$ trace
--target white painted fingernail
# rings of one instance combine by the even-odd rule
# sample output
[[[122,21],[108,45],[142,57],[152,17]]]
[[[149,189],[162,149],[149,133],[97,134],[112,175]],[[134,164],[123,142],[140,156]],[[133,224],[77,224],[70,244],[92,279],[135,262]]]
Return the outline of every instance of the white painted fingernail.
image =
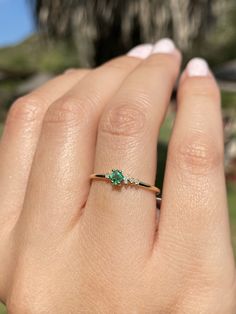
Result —
[[[152,52],[153,53],[165,53],[169,54],[173,53],[176,49],[174,42],[170,39],[168,38],[164,38],[157,41],[157,42],[154,46]]]
[[[135,57],[143,59],[145,59],[151,54],[153,47],[153,45],[149,44],[144,44],[137,46],[130,50],[127,54],[129,56]]]
[[[190,60],[186,67],[187,73],[190,77],[208,76],[209,72],[209,68],[207,63],[204,59],[200,58],[195,58],[191,60]]]

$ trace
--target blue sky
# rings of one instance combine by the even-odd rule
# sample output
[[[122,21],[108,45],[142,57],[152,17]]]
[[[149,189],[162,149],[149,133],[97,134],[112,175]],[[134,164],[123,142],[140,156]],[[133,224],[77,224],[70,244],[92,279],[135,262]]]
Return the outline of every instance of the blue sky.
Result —
[[[0,0],[0,47],[12,45],[21,41],[34,32],[34,23],[31,10],[28,4],[29,0]]]

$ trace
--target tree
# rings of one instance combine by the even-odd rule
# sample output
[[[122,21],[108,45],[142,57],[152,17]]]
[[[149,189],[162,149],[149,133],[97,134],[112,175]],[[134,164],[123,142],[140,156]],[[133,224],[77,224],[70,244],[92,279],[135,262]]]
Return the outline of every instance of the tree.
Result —
[[[34,5],[37,21],[44,34],[51,38],[57,38],[65,39],[73,43],[78,51],[79,58],[82,65],[91,65],[98,64],[112,57],[123,53],[135,45],[141,42],[151,42],[156,40],[161,37],[166,36],[172,37],[180,48],[187,54],[191,54],[193,50],[198,49],[200,43],[205,41],[217,27],[230,9],[230,5],[235,1],[231,0],[224,1],[218,0],[106,0],[35,0]]]

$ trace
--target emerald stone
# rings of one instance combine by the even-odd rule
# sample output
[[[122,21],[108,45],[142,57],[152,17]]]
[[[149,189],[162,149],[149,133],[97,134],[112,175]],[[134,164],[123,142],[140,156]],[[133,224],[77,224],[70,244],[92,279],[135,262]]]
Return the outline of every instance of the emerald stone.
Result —
[[[123,182],[124,178],[124,176],[122,172],[122,171],[115,169],[109,174],[109,178],[112,184],[115,185],[119,185]]]

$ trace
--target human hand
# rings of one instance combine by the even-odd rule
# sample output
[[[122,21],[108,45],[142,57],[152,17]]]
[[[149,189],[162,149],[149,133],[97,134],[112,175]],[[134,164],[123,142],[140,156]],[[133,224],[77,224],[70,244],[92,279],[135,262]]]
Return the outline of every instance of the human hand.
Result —
[[[132,51],[129,55],[115,59],[91,71],[82,70],[69,72],[56,78],[30,94],[18,100],[11,108],[0,144],[0,297],[7,305],[9,313],[57,313],[119,313],[126,314],[179,313],[236,314],[236,291],[235,268],[230,239],[223,161],[223,138],[219,91],[215,80],[203,61],[199,60],[191,61],[182,75],[178,89],[178,110],[169,148],[160,218],[157,214],[154,192],[132,187],[114,189],[108,182],[94,180],[90,185],[90,173],[105,173],[116,167],[147,182],[154,183],[156,167],[156,146],[159,129],[164,118],[172,90],[179,73],[181,58],[179,51],[167,40],[158,43],[150,56],[151,46],[147,45]]]

